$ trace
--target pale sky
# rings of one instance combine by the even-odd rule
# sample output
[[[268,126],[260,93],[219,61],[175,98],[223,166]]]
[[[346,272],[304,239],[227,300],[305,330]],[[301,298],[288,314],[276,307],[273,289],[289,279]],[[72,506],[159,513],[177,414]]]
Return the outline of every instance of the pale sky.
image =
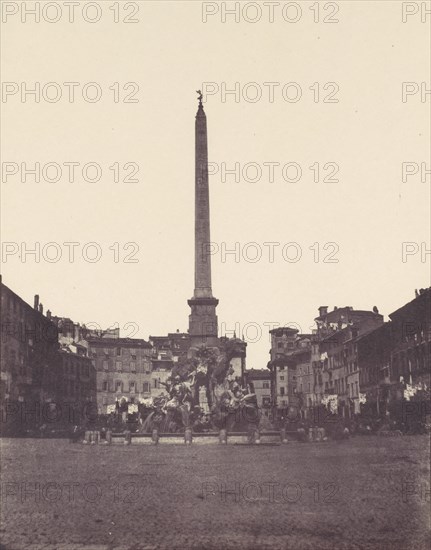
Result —
[[[211,212],[213,293],[220,301],[217,311],[222,334],[235,328],[249,340],[247,368],[264,368],[269,360],[268,323],[295,324],[304,332],[310,332],[319,305],[372,309],[375,304],[385,316],[414,298],[414,289],[429,286],[430,254],[421,256],[429,248],[429,175],[421,178],[421,162],[429,169],[430,117],[429,24],[422,23],[420,11],[402,22],[402,2],[341,1],[337,15],[309,10],[313,2],[300,2],[302,13],[296,23],[288,23],[277,9],[271,24],[267,10],[256,24],[246,21],[254,17],[253,6],[241,12],[238,24],[231,17],[222,23],[221,7],[203,23],[200,1],[136,2],[138,24],[113,23],[112,2],[100,2],[101,20],[93,24],[85,22],[79,9],[72,24],[65,9],[58,23],[20,21],[20,13],[9,16],[2,30],[2,82],[10,82],[2,106],[2,240],[10,251],[40,243],[41,255],[39,263],[29,254],[23,263],[17,253],[2,257],[3,282],[31,304],[35,293],[54,314],[105,327],[135,322],[140,329],[132,335],[140,338],[187,330],[194,277],[194,119],[197,108],[196,90],[220,90],[205,97],[209,141]],[[139,165],[138,182],[114,182],[114,163]],[[62,99],[55,103],[29,95],[21,102],[20,93],[36,84],[59,83],[44,89],[49,100],[60,90]],[[5,172],[24,162],[29,169],[39,161],[41,180],[38,184],[31,175],[21,183],[21,171],[6,178]],[[114,262],[115,243],[119,243],[120,260],[134,249],[123,250],[124,243],[138,243],[137,263]],[[85,182],[81,174],[84,164],[96,161],[103,171],[99,182]],[[294,264],[283,259],[282,247],[292,241],[301,246],[302,257]],[[101,260],[93,264],[82,258],[83,246],[96,241],[102,252]],[[89,81],[99,84],[102,98],[94,103],[83,100],[82,89]],[[44,181],[45,163],[58,163],[64,169],[59,182]],[[289,162],[301,166],[302,177],[295,183],[284,180],[282,167]],[[56,264],[45,260],[41,250],[49,242],[57,242],[62,255]],[[337,182],[313,181],[319,163],[320,180],[338,164]],[[334,248],[324,249],[325,243],[337,243],[336,263],[322,262]],[[232,170],[237,162],[244,177],[221,176],[222,169]],[[74,181],[69,183],[66,163],[79,162]],[[222,249],[234,249],[237,242],[241,256],[237,263],[233,254],[222,257]],[[77,242],[74,261],[69,263],[66,242]],[[402,163],[408,163],[415,173],[402,182]],[[66,82],[76,82],[74,101],[69,103]],[[402,261],[402,242],[410,242],[412,254]],[[271,262],[267,242],[280,243]],[[402,82],[410,82],[410,94],[402,101]],[[236,88],[241,94],[223,96],[221,90]],[[301,97],[295,102],[284,100],[282,89],[291,100],[300,89]],[[121,19],[132,12],[119,2]],[[258,262],[246,261],[244,255],[253,260],[256,250],[263,254]],[[263,172],[259,181],[253,182],[255,166]],[[333,91],[337,103],[322,102]],[[323,23],[323,17],[338,18],[339,23]],[[291,179],[296,171],[292,167],[283,173]],[[122,103],[127,94],[138,103]],[[121,102],[114,102],[118,82]],[[291,246],[286,252],[291,259],[296,255]],[[269,166],[274,166],[274,179],[270,181]],[[56,248],[44,249],[53,258]],[[270,81],[275,96],[270,102]],[[252,103],[256,91],[263,95]],[[88,98],[97,88],[88,87]],[[312,260],[319,249],[319,262]],[[212,2],[207,12],[218,7]]]

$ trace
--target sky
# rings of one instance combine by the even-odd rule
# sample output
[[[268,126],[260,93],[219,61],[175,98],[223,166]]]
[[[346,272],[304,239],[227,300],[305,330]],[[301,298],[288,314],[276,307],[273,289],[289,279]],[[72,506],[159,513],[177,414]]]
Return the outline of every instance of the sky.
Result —
[[[220,301],[217,309],[220,335],[242,334],[248,343],[247,368],[264,368],[269,360],[269,328],[294,324],[301,332],[310,332],[320,305],[369,309],[376,305],[385,316],[414,298],[414,289],[430,285],[429,191],[430,93],[429,25],[421,21],[421,12],[402,15],[402,2],[385,2],[291,3],[274,6],[273,23],[266,8],[259,16],[255,3],[240,2],[237,18],[224,14],[222,3],[191,1],[113,3],[97,1],[98,11],[77,9],[72,23],[62,1],[61,12],[42,11],[39,24],[23,12],[5,16],[2,40],[2,168],[1,271],[4,283],[30,304],[37,292],[46,311],[97,327],[119,326],[123,336],[145,337],[187,330],[194,279],[194,124],[198,88],[203,91],[208,124],[213,293]],[[39,180],[24,172],[37,163]],[[29,91],[40,86],[39,102]],[[27,252],[39,246],[39,258]]]

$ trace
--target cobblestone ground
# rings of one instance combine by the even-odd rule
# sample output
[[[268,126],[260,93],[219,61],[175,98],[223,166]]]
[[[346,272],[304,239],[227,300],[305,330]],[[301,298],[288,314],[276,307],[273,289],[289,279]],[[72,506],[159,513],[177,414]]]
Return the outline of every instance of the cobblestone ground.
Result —
[[[429,548],[429,439],[424,436],[385,438],[368,436],[342,442],[306,443],[291,442],[286,445],[178,445],[86,446],[61,440],[1,440],[2,466],[1,550],[55,550],[238,549],[347,550],[366,549],[417,550]]]

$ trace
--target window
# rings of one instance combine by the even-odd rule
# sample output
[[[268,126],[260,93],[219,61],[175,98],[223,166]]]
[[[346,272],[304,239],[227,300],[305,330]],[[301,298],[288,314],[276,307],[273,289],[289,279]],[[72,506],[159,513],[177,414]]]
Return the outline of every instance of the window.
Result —
[[[279,349],[283,348],[283,342],[278,342],[277,344],[277,348]]]
[[[135,393],[136,387],[136,383],[133,381],[132,380],[129,384],[129,390],[131,393]]]
[[[117,392],[121,392],[122,390],[122,382],[120,381],[116,381],[115,386]]]
[[[136,363],[134,362],[130,362],[130,369],[132,373],[136,373]]]
[[[104,371],[108,371],[109,369],[108,365],[108,361],[104,360],[103,363],[103,369]]]
[[[131,358],[134,362],[136,359],[136,354],[131,354]]]
[[[122,363],[121,361],[117,361],[116,364],[116,370],[119,372],[123,371],[122,370]]]
[[[311,391],[311,383],[308,383],[308,393],[312,392]]]
[[[104,380],[102,383],[102,391],[107,391],[108,389],[108,384],[107,380]]]
[[[122,348],[118,347],[116,350],[116,354],[117,356],[121,356],[122,354]]]
[[[158,388],[158,381],[157,379],[153,379],[153,382],[154,388]]]
[[[359,386],[358,381],[355,382],[356,388],[356,396],[359,396]]]
[[[263,382],[263,389],[269,389],[270,385],[269,382]]]
[[[145,393],[149,393],[150,391],[150,384],[148,382],[144,382],[143,385],[143,392]]]
[[[281,396],[285,395],[285,389],[284,387],[280,387],[280,395],[283,395]]]
[[[284,376],[280,376],[280,381],[284,381]]]

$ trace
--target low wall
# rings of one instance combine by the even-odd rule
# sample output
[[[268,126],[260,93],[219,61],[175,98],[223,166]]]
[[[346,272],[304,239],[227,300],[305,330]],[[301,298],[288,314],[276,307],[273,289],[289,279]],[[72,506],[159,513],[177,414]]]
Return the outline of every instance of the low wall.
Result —
[[[193,433],[192,438],[193,444],[206,444],[204,445],[220,444],[220,434],[217,432],[206,432],[204,433]],[[158,444],[171,444],[184,445],[184,434],[172,433],[158,433]],[[281,433],[277,431],[271,431],[269,432],[260,432],[260,440],[261,444],[282,444]],[[233,432],[227,434],[227,444],[247,444],[249,435],[247,432]],[[131,433],[131,444],[149,444],[154,445],[151,433]],[[125,443],[125,433],[112,433],[112,444],[116,445]],[[286,433],[288,440],[297,439],[297,433],[292,431]]]

